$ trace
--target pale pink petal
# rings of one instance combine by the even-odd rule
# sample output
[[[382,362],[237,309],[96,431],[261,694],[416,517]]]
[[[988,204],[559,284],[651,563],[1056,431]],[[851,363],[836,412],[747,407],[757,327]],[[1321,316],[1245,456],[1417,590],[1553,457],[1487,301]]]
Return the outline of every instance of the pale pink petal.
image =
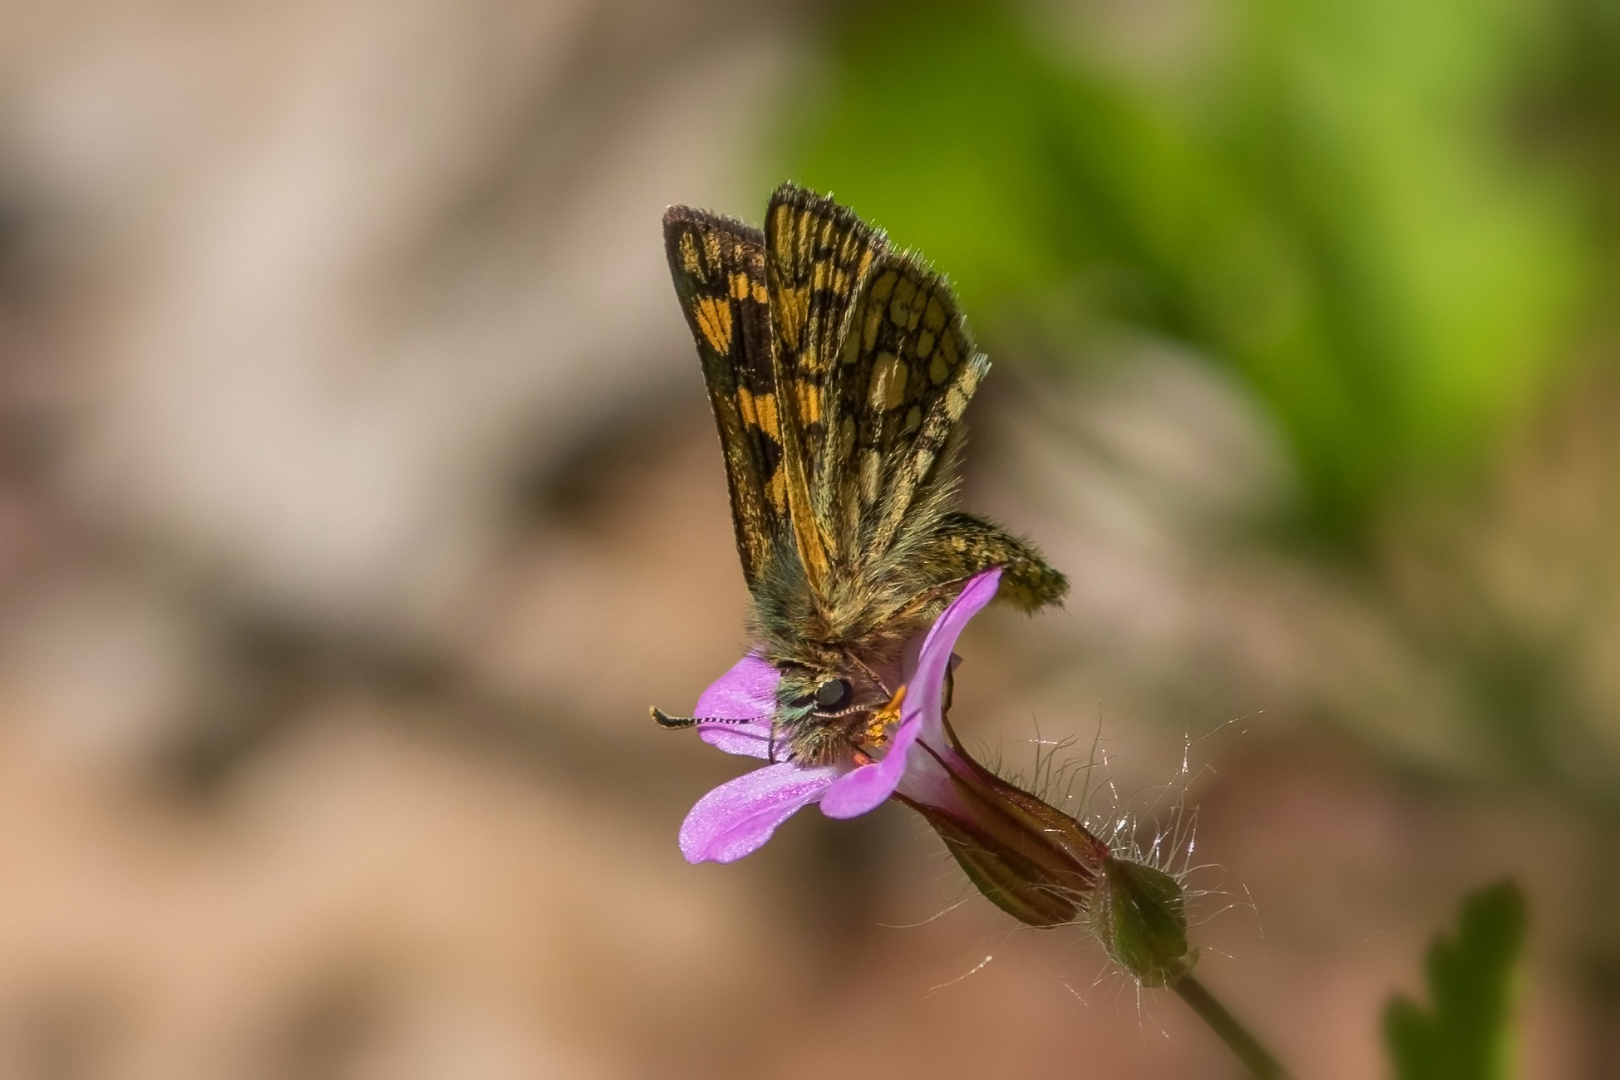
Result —
[[[762,758],[767,758],[771,740],[770,718],[776,707],[775,693],[780,674],[777,669],[755,653],[746,655],[702,693],[694,710],[695,717],[742,721],[735,723],[699,724],[700,738],[724,752]]]
[[[833,782],[821,802],[822,812],[829,817],[843,819],[862,815],[876,808],[892,794],[908,769],[908,755],[922,728],[922,717],[913,714],[896,731],[888,751],[879,761],[860,767]]]
[[[689,862],[713,861],[727,863],[746,856],[764,844],[780,824],[805,805],[819,799],[842,770],[837,765],[806,769],[790,763],[777,763],[751,771],[710,791],[690,810],[679,832],[680,849]]]
[[[821,802],[824,815],[838,819],[862,815],[876,808],[892,794],[908,772],[923,763],[912,759],[925,752],[912,750],[919,738],[929,733],[943,746],[941,715],[943,706],[943,679],[952,662],[952,651],[959,635],[973,616],[992,600],[999,584],[1000,568],[992,569],[974,577],[936,620],[922,644],[903,710],[903,719],[883,759],[861,767],[834,782]]]
[[[700,695],[695,710],[696,716],[732,719],[754,719],[772,714],[776,704],[775,693],[781,672],[756,653],[747,653]]]
[[[770,722],[750,722],[699,725],[699,737],[707,743],[727,753],[765,759],[769,757],[772,746]],[[775,747],[778,761],[785,756],[784,747],[779,744]]]
[[[953,649],[959,636],[970,620],[995,597],[1002,571],[993,567],[972,578],[931,627],[923,643],[903,708],[903,718],[921,716],[921,737],[931,744],[943,743],[943,681],[951,663]]]
[[[914,802],[971,817],[972,810],[961,805],[961,797],[954,774],[971,774],[971,769],[961,763],[955,749],[946,740],[939,743],[927,743],[920,739],[921,746],[915,746],[909,755],[907,767],[896,785],[896,791]]]

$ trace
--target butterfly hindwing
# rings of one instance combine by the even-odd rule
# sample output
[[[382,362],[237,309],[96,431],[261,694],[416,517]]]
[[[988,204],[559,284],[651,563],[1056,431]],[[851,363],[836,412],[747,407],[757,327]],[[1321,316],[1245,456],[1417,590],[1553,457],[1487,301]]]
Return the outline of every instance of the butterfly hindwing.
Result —
[[[840,504],[837,512],[845,529],[857,532],[859,548],[878,559],[890,548],[901,525],[925,493],[950,482],[948,449],[960,435],[963,414],[989,364],[976,348],[948,285],[907,253],[891,250],[876,259],[849,312],[841,345],[839,397],[836,406],[838,437],[828,442],[826,473],[839,479],[828,486]]]
[[[1067,590],[1066,577],[1050,566],[1033,546],[991,522],[969,513],[953,510],[940,518],[931,535],[917,547],[913,556],[925,569],[926,578],[941,581],[963,580],[995,565],[1004,569],[997,596],[1027,611],[1060,601]]]
[[[766,271],[773,323],[777,379],[793,421],[783,452],[797,542],[815,588],[819,571],[823,583],[833,564],[846,565],[855,555],[852,538],[841,533],[828,515],[829,503],[816,495],[826,490],[828,478],[820,472],[832,419],[826,406],[837,397],[839,349],[850,305],[875,260],[887,247],[883,235],[831,200],[787,183],[774,193],[766,215]]]
[[[774,193],[766,218],[766,273],[773,329],[776,380],[783,406],[783,470],[798,549],[807,566],[839,566],[851,570],[880,559],[920,494],[932,484],[949,480],[937,466],[960,429],[961,416],[989,365],[973,344],[948,285],[913,257],[889,247],[884,236],[834,201],[790,184]]]
[[[782,457],[782,420],[778,410],[765,273],[764,237],[759,231],[725,218],[679,206],[670,208],[664,219],[666,252],[679,299],[696,342],[723,449],[737,544],[746,580],[751,587],[777,555],[776,546],[787,533],[788,511]]]

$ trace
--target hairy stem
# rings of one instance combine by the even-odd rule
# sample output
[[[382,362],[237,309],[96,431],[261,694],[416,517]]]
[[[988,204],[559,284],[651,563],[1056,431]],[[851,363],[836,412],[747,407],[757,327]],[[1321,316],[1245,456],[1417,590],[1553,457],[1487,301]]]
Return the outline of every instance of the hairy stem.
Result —
[[[1288,1074],[1280,1063],[1199,980],[1188,973],[1169,985],[1185,1001],[1253,1074],[1256,1080],[1287,1080]]]

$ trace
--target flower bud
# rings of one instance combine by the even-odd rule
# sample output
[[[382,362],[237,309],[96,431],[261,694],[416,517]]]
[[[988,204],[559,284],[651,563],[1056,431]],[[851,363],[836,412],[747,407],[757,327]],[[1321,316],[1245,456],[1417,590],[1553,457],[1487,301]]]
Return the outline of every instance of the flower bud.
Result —
[[[1109,855],[1103,862],[1101,882],[1089,900],[1087,914],[1092,929],[1114,961],[1143,985],[1153,987],[1172,984],[1193,970],[1198,951],[1188,945],[1183,891],[1179,883],[1167,873],[1144,864]]]
[[[895,794],[928,820],[974,885],[997,906],[1027,925],[1045,929],[1084,920],[1112,958],[1143,985],[1160,986],[1175,982],[1192,970],[1198,954],[1188,945],[1183,890],[1172,875],[1118,855],[1071,816],[989,771],[968,755],[946,721],[944,746],[924,748],[931,766],[914,772]]]
[[[1087,898],[1097,886],[1110,848],[1072,817],[991,772],[966,753],[946,723],[947,744],[940,748],[926,748],[936,766],[904,785],[896,795],[928,820],[974,885],[997,906],[1026,924],[1043,929],[1072,923],[1086,911]]]

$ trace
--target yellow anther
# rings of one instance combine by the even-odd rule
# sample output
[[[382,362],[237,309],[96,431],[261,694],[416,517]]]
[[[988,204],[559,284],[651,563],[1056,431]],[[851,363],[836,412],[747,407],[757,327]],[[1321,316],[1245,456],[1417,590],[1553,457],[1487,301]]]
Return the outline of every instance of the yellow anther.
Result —
[[[901,707],[908,687],[902,685],[886,705],[871,714],[866,733],[866,741],[869,745],[882,746],[887,742],[891,728],[899,724]]]

